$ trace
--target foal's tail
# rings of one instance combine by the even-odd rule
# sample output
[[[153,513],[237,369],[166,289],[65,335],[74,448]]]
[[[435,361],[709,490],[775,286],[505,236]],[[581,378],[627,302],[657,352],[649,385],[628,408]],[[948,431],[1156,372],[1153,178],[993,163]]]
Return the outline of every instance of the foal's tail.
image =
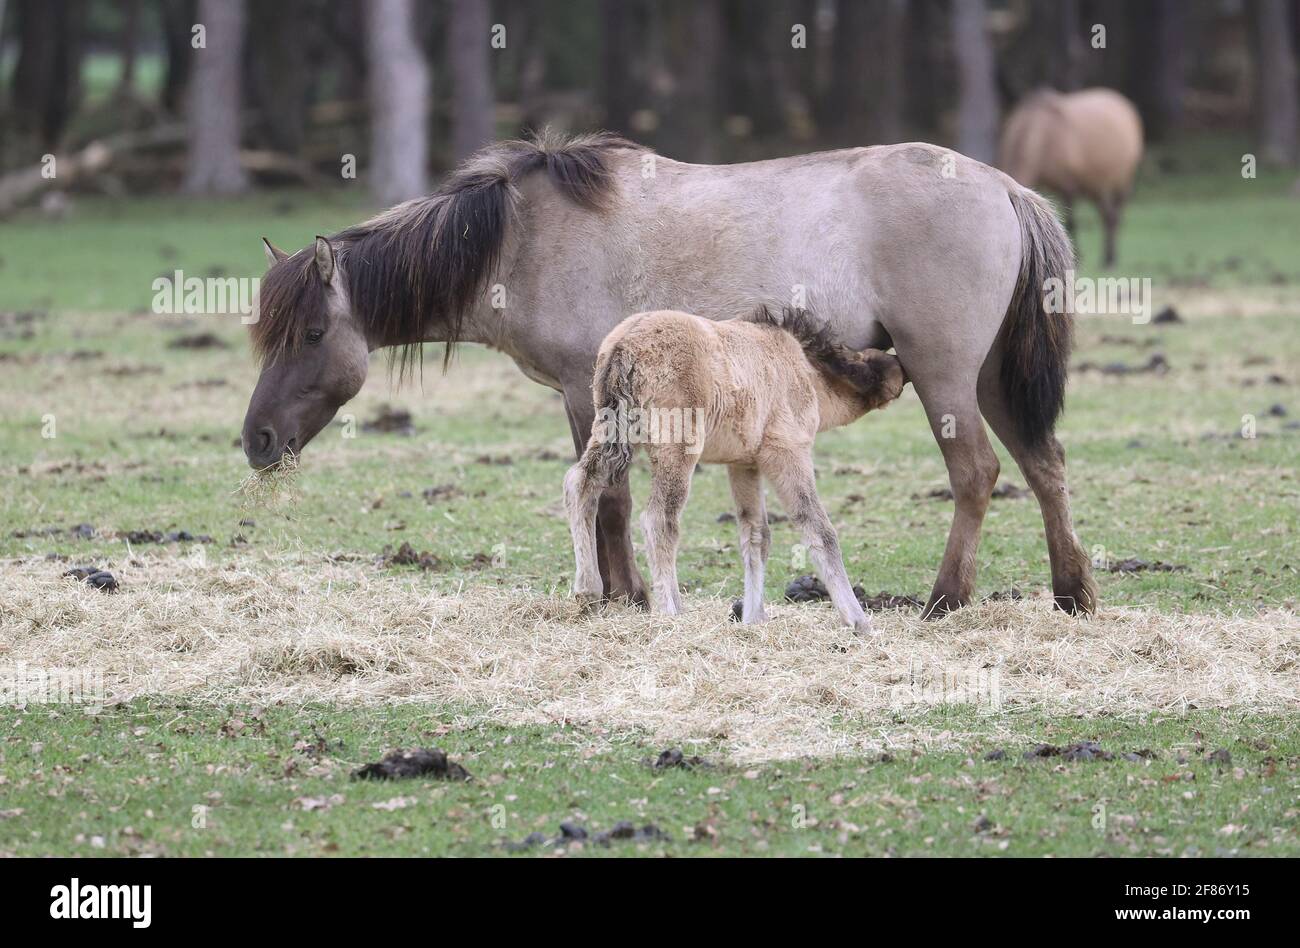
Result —
[[[1051,312],[1044,298],[1054,281],[1058,289],[1055,298],[1063,298],[1059,291],[1076,263],[1072,244],[1049,203],[1035,192],[1011,184],[1007,193],[1021,225],[1022,254],[1019,275],[1005,321],[1000,381],[1019,434],[1026,446],[1036,446],[1051,436],[1063,406],[1073,332],[1073,317],[1069,312]]]
[[[588,479],[602,487],[618,486],[625,482],[632,457],[632,445],[626,431],[631,409],[635,404],[632,375],[634,367],[631,356],[622,345],[616,344],[597,361],[593,386],[593,394],[597,412],[588,444],[580,463]]]

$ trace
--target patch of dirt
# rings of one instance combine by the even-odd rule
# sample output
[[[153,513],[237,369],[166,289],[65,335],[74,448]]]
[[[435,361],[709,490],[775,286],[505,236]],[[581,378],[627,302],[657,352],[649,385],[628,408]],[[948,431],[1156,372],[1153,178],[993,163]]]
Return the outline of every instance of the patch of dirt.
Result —
[[[901,609],[920,608],[923,604],[919,598],[904,594],[894,594],[883,591],[874,596],[868,596],[862,586],[856,585],[851,588],[855,596],[864,609],[875,612],[891,609]],[[797,578],[787,586],[785,597],[788,601],[795,603],[829,601],[829,593],[822,581],[815,575],[809,574]]]
[[[446,483],[427,488],[420,493],[425,501],[431,503],[448,500],[464,496],[464,492],[457,486],[450,483]]]
[[[670,839],[669,835],[654,824],[646,824],[638,829],[632,821],[619,821],[609,830],[592,835],[580,824],[567,821],[560,824],[558,835],[550,839],[543,833],[532,833],[520,842],[507,842],[502,845],[507,851],[518,852],[546,846],[560,848],[575,844],[583,845],[591,844],[607,847],[616,841],[634,843],[664,841]]]
[[[1102,335],[1097,342],[1104,345],[1128,346],[1140,348],[1149,348],[1158,344],[1159,340],[1148,337],[1138,337],[1107,335]]]
[[[363,423],[362,427],[363,431],[382,433],[392,433],[404,436],[413,436],[416,430],[412,415],[408,410],[393,407],[385,404],[372,419]]]
[[[474,462],[481,465],[494,466],[509,466],[514,464],[514,459],[509,455],[495,455],[486,454],[478,456]]]
[[[353,779],[402,779],[416,777],[431,777],[435,779],[466,781],[471,779],[470,774],[460,764],[450,761],[442,750],[436,747],[431,749],[397,750],[388,753],[378,762],[367,764],[352,773]]]
[[[1181,324],[1186,322],[1172,306],[1166,306],[1152,318],[1152,323],[1156,325],[1164,325]]]
[[[1086,740],[1068,745],[1060,746],[1042,743],[1023,754],[1024,759],[1060,758],[1065,761],[1099,760],[1108,761],[1118,758],[1131,762],[1154,759],[1158,756],[1154,750],[1145,749],[1118,754],[1105,750],[1097,741]],[[999,758],[992,758],[986,755],[986,760]]]
[[[1081,373],[1095,372],[1100,374],[1114,376],[1125,376],[1137,374],[1146,374],[1165,375],[1171,368],[1165,356],[1156,352],[1145,363],[1138,365],[1116,362],[1104,364],[1089,362],[1083,362],[1074,366],[1074,371]]]
[[[121,538],[132,544],[160,544],[194,542],[206,544],[213,542],[212,536],[204,534],[195,535],[186,530],[166,531],[143,529],[116,534]]]
[[[409,542],[403,542],[394,553],[389,547],[385,547],[379,558],[379,564],[383,567],[406,566],[417,566],[424,571],[432,571],[442,568],[442,562],[436,555],[430,552],[422,552],[415,550]]]
[[[681,750],[677,748],[663,750],[653,761],[649,761],[650,766],[655,769],[678,769],[689,770],[712,767],[711,763],[701,756],[685,756]]]
[[[1108,571],[1114,573],[1134,573],[1150,571],[1155,572],[1167,572],[1184,571],[1188,568],[1183,565],[1168,564],[1161,561],[1151,562],[1135,558],[1129,558],[1110,565]]]
[[[87,584],[104,592],[115,592],[119,587],[118,581],[111,572],[90,566],[71,568],[61,575],[70,577]]]
[[[119,378],[136,377],[146,375],[153,375],[162,374],[162,366],[139,364],[114,364],[103,369],[103,374]]]
[[[1008,482],[1001,482],[996,485],[991,494],[992,499],[1021,499],[1031,496],[1029,490]],[[924,495],[913,494],[911,499],[934,499],[951,501],[955,499],[950,487],[934,488]]]
[[[177,337],[167,344],[167,348],[172,349],[198,350],[213,349],[229,349],[231,345],[210,331]]]

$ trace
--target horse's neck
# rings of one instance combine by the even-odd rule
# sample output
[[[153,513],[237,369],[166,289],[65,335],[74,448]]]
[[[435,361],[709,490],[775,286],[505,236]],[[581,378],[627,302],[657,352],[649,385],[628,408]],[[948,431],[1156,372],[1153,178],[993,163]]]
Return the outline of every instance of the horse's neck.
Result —
[[[866,411],[863,400],[854,393],[841,386],[831,386],[819,372],[814,374],[814,386],[818,400],[819,414],[819,432],[849,424],[861,417]]]

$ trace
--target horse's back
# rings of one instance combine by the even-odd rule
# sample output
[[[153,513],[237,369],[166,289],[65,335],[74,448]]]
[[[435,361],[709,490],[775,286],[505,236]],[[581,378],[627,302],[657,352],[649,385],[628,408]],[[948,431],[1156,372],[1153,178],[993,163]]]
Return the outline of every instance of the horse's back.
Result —
[[[1141,118],[1129,99],[1108,88],[1090,88],[1067,94],[1045,89],[1026,98],[1011,112],[1003,132],[999,161],[1004,170],[1027,187],[1046,187],[1069,195],[1082,194],[1095,198],[1123,195],[1129,191],[1144,149]]]
[[[1072,133],[1078,139],[1081,168],[1103,193],[1126,193],[1131,185],[1143,153],[1143,129],[1139,114],[1133,104],[1121,94],[1105,87],[1082,90],[1064,97],[1064,106]]]

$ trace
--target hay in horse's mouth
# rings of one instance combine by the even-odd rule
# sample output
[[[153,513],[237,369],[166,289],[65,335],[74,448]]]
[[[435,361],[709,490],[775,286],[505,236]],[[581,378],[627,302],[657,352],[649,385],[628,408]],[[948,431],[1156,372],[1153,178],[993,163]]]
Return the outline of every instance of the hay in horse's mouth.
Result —
[[[272,506],[297,499],[294,491],[295,481],[300,465],[299,455],[289,450],[282,456],[279,462],[265,468],[252,471],[240,482],[234,493],[242,498],[243,503],[247,506]]]
[[[686,614],[675,618],[612,607],[585,619],[569,599],[532,591],[473,586],[457,596],[433,592],[426,575],[385,575],[369,564],[316,557],[241,558],[222,566],[191,557],[151,556],[109,563],[121,585],[113,597],[61,576],[62,567],[39,559],[7,562],[5,603],[0,609],[0,667],[80,669],[102,673],[110,700],[158,694],[229,700],[370,704],[424,700],[443,706],[447,715],[504,723],[552,723],[636,731],[662,742],[719,741],[734,761],[873,752],[908,745],[960,745],[952,720],[930,728],[922,712],[952,698],[982,707],[997,739],[1036,740],[1026,709],[1089,715],[1233,707],[1262,712],[1300,710],[1300,617],[1286,610],[1240,615],[1181,615],[1106,606],[1092,622],[1065,617],[1043,600],[985,602],[929,624],[908,611],[877,615],[878,636],[857,638],[824,606],[776,604],[773,621],[757,627],[733,624],[723,599],[688,599]]]

